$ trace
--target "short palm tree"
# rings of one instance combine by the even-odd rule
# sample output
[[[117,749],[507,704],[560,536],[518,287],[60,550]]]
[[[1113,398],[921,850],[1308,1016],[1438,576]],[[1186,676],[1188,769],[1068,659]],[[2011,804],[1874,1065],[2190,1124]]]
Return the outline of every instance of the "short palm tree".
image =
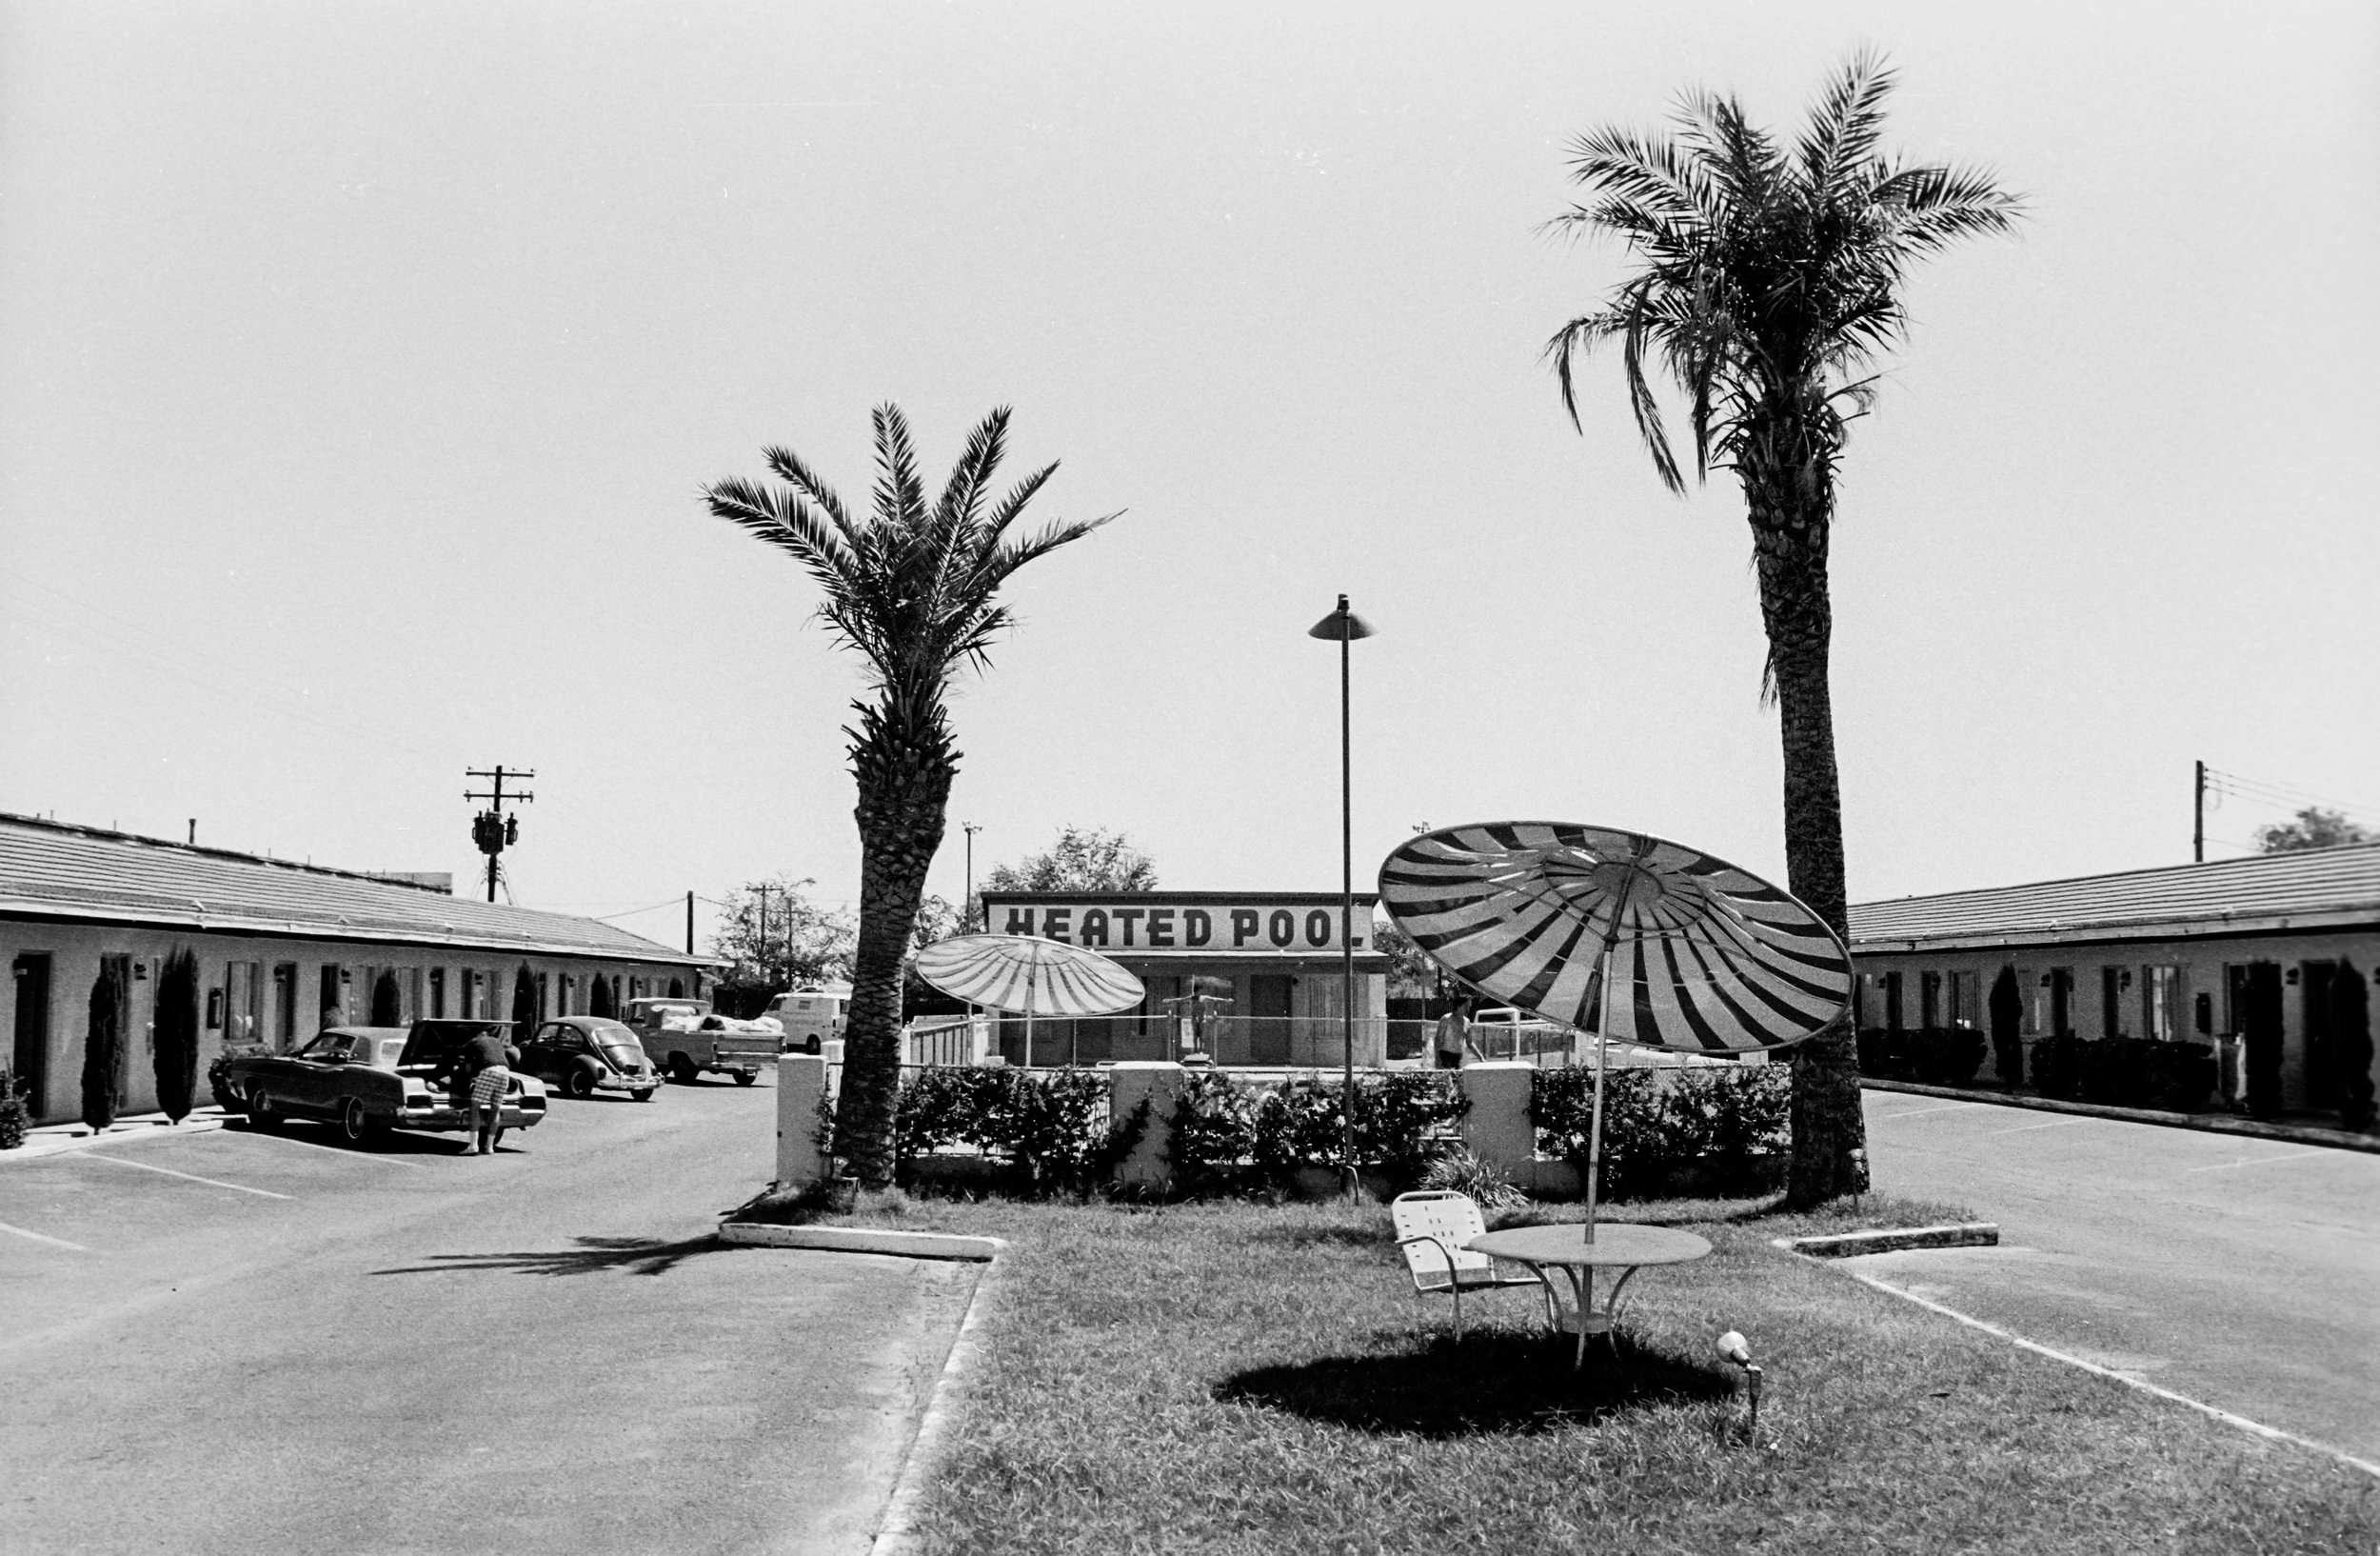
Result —
[[[873,412],[878,475],[871,512],[856,514],[791,450],[771,447],[763,455],[785,489],[730,478],[704,489],[710,510],[795,557],[824,591],[820,612],[844,646],[858,649],[872,667],[874,700],[856,704],[858,728],[845,729],[859,797],[855,812],[862,842],[862,894],[843,1083],[836,1121],[836,1150],[864,1182],[880,1185],[891,1180],[903,966],[929,867],[944,836],[946,804],[958,762],[946,708],[946,692],[962,664],[985,667],[990,644],[1013,620],[997,594],[1017,569],[1118,516],[1057,524],[1022,539],[1007,533],[1058,468],[1054,463],[1026,476],[995,503],[990,488],[1003,457],[1009,409],[996,409],[974,429],[938,501],[928,502],[903,413],[889,404]]]
[[[2020,206],[1980,171],[1910,164],[1877,150],[1893,74],[1876,56],[1859,54],[1831,81],[1792,149],[1749,124],[1734,97],[1689,93],[1667,138],[1605,128],[1574,142],[1574,179],[1594,195],[1555,219],[1556,228],[1618,235],[1636,263],[1601,310],[1572,320],[1548,344],[1564,405],[1577,422],[1573,361],[1598,346],[1616,345],[1637,429],[1664,484],[1681,493],[1686,484],[1665,429],[1652,376],[1664,371],[1684,397],[1697,479],[1715,465],[1734,472],[1746,499],[1769,650],[1765,684],[1780,711],[1785,840],[1791,890],[1848,937],[1839,790],[1831,709],[1828,556],[1836,475],[1850,421],[1874,402],[1874,359],[1905,333],[1901,286],[1910,264],[1960,238],[2010,230]],[[1806,1207],[1859,1187],[1863,1138],[1853,1036],[1847,1027],[1815,1039],[1796,1059],[1789,1201]]]

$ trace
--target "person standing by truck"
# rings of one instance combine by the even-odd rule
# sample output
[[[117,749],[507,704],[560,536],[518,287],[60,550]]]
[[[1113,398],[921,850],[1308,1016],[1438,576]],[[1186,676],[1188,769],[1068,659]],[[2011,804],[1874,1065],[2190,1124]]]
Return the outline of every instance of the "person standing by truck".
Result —
[[[519,1050],[507,1042],[502,1029],[491,1026],[470,1040],[464,1051],[464,1071],[467,1081],[478,1153],[492,1154],[501,1126],[502,1107],[510,1084],[511,1067],[519,1062]]]

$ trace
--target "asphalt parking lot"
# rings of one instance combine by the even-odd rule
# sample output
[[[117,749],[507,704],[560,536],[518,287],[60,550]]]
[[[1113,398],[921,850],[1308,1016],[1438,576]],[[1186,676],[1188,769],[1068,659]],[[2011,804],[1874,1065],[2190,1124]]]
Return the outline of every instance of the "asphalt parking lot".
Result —
[[[130,1141],[0,1166],[0,1551],[863,1551],[917,1416],[972,1292],[976,1267],[717,1246],[715,1217],[766,1182],[774,1147],[773,1088],[666,1086],[654,1102],[566,1101],[491,1158],[463,1153],[459,1137],[401,1135],[351,1149],[307,1126]]]
[[[1877,1190],[1957,1204],[2002,1227],[1999,1247],[1877,1254],[1845,1262],[1851,1267],[2037,1342],[2370,1461],[2380,1462],[2380,1155],[1872,1089],[1866,1095],[1870,1155]]]

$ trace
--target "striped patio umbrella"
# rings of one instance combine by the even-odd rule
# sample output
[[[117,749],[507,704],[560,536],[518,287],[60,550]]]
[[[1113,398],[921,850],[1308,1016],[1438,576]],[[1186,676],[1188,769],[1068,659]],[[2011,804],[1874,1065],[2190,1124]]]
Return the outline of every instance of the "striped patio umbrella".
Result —
[[[1125,968],[1095,950],[1035,937],[985,933],[954,937],[932,944],[918,953],[918,975],[938,990],[973,1004],[1026,1016],[1025,1065],[1031,1067],[1033,1021],[1038,1017],[1094,1017],[1135,1008],[1146,997],[1143,984]]]
[[[1379,879],[1382,905],[1405,934],[1462,981],[1487,994],[1597,1037],[1596,1092],[1589,1152],[1588,1239],[1593,1240],[1605,1047],[1609,1039],[1688,1052],[1740,1054],[1790,1046],[1827,1028],[1848,1009],[1853,976],[1847,948],[1829,928],[1796,899],[1747,871],[1688,847],[1640,833],[1565,823],[1497,822],[1440,829],[1410,839],[1384,861]]]

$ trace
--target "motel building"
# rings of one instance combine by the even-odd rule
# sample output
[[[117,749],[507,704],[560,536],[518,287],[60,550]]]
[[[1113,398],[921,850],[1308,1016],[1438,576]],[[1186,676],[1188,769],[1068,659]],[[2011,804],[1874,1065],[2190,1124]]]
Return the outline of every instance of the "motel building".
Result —
[[[1339,893],[987,891],[982,894],[987,929],[1037,937],[1096,949],[1125,967],[1144,984],[1147,997],[1135,1010],[1101,1019],[1033,1021],[1032,1064],[1172,1060],[1199,1052],[1221,1067],[1338,1067],[1345,1050],[1347,1015]],[[1353,898],[1354,1063],[1377,1067],[1385,1059],[1388,958],[1369,943],[1376,894],[1359,892]],[[998,1051],[1009,1065],[1025,1064],[1025,1020],[1011,1014],[999,1022]]]
[[[2345,966],[2370,980],[2380,963],[2380,844],[2291,852],[1866,904],[1850,908],[1860,1027],[1899,1030],[1965,1026],[1990,1032],[1989,993],[2003,968],[2012,970],[2021,998],[2029,1082],[2032,1045],[2046,1036],[2125,1037],[2210,1044],[2221,1058],[2225,1095],[2238,1098],[2249,1049],[2279,1054],[2280,1107],[2293,1112],[2337,1110],[2344,1083],[2328,995],[2330,982]]]
[[[10,1066],[37,1124],[79,1118],[89,1008],[104,968],[112,963],[126,994],[118,1011],[125,1038],[116,1087],[120,1112],[154,1109],[154,995],[165,958],[187,948],[199,962],[200,1102],[206,1101],[204,1068],[225,1047],[254,1043],[287,1052],[331,1026],[453,1016],[510,1019],[521,997],[545,1017],[616,1012],[625,1000],[652,995],[701,996],[710,963],[597,921],[452,896],[443,876],[375,876],[0,813],[0,953],[10,960]]]

